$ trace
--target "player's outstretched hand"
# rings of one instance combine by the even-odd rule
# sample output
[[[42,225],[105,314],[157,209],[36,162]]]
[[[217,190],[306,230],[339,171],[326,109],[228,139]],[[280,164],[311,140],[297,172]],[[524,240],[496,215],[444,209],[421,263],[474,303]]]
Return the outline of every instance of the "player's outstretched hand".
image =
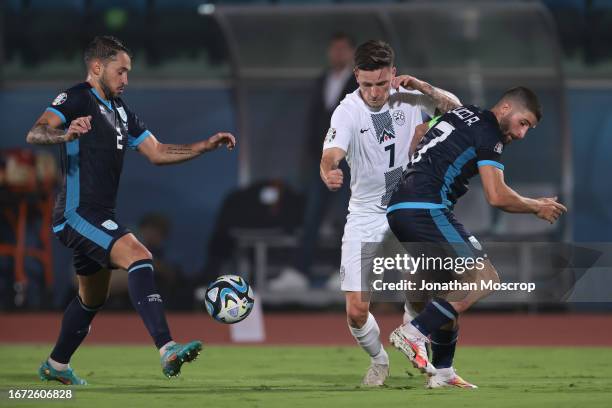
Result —
[[[409,75],[401,75],[393,78],[392,83],[392,87],[397,90],[401,86],[407,89],[414,89],[419,90],[419,85],[421,81],[414,77]]]
[[[566,207],[558,202],[557,201],[558,197],[552,197],[550,198],[540,198],[536,200],[540,202],[540,207],[536,214],[536,216],[545,220],[553,224],[561,215],[567,211]]]
[[[228,150],[233,150],[236,144],[235,137],[230,133],[224,132],[220,132],[208,138],[206,145],[207,145],[206,151],[210,151],[214,150],[223,145],[227,146]]]
[[[332,191],[336,191],[342,187],[343,181],[343,173],[341,169],[334,169],[324,174],[323,180],[328,188],[328,189]]]
[[[86,116],[84,117],[80,117],[73,120],[70,124],[65,137],[66,141],[72,141],[79,138],[83,134],[88,133],[91,129],[91,122],[92,116]]]

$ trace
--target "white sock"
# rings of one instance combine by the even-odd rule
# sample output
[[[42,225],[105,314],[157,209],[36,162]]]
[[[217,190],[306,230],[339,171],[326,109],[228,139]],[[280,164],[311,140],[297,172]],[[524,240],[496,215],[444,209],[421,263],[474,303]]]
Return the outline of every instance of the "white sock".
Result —
[[[50,364],[52,368],[59,371],[63,371],[67,370],[70,366],[71,365],[57,362],[51,358],[49,356],[48,361],[49,365]]]
[[[389,364],[388,356],[380,340],[380,329],[374,317],[371,313],[368,313],[368,318],[363,327],[359,328],[349,327],[350,331],[357,342],[371,357],[373,363],[387,365]]]
[[[404,305],[403,324],[405,324],[411,322],[418,314],[411,306],[407,301]]]
[[[174,341],[170,341],[164,345],[159,349],[160,355],[161,356],[163,356],[167,349],[169,347],[177,343]]]
[[[453,367],[448,367],[450,368],[438,368],[436,371],[436,375],[441,376],[447,378],[454,376],[455,372]]]

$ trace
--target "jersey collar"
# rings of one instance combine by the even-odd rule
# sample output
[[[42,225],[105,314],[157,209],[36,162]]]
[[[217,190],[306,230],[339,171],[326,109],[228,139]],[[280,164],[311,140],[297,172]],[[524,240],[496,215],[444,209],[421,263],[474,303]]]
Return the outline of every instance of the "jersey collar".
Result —
[[[91,86],[90,90],[101,103],[105,106],[111,111],[113,111],[112,104],[109,100],[106,100],[100,96],[96,89],[93,86],[89,85]]]

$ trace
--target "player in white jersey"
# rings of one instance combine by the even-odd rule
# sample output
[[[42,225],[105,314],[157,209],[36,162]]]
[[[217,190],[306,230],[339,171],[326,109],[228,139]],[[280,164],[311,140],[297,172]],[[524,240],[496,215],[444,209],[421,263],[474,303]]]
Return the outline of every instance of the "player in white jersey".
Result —
[[[355,53],[355,74],[359,88],[344,99],[333,114],[330,128],[324,142],[321,164],[321,178],[330,190],[337,190],[343,184],[343,173],[337,166],[345,157],[351,170],[351,195],[347,220],[342,241],[340,277],[342,289],[345,293],[347,318],[350,330],[357,342],[371,357],[371,364],[363,380],[363,386],[382,386],[389,373],[389,360],[380,340],[380,331],[375,319],[369,312],[369,302],[366,296],[362,296],[361,281],[361,242],[382,242],[389,231],[386,215],[386,206],[408,160],[411,143],[416,127],[422,123],[422,111],[432,116],[436,113],[444,112],[459,105],[458,99],[451,94],[410,76],[395,77],[394,56],[393,50],[387,43],[380,41],[368,41],[358,47]]]

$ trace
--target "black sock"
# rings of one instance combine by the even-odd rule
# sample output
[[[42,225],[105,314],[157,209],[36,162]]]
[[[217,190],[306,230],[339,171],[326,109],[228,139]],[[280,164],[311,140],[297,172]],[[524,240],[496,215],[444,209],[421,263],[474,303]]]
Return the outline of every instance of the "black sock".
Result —
[[[426,336],[428,336],[441,327],[457,319],[458,314],[449,302],[443,299],[434,299],[428,303],[422,312],[413,320],[411,322],[420,332]]]
[[[436,329],[431,335],[432,363],[436,369],[452,367],[457,340],[458,332],[458,328],[449,330]]]
[[[71,357],[87,335],[89,333],[90,325],[97,312],[103,305],[99,305],[95,307],[90,307],[83,304],[78,294],[70,303],[64,311],[60,333],[54,348],[49,356],[57,363],[68,364]]]
[[[134,262],[128,269],[128,282],[129,294],[133,305],[140,315],[156,346],[159,349],[167,343],[172,340],[166,320],[162,299],[156,288],[152,260],[148,259]]]

